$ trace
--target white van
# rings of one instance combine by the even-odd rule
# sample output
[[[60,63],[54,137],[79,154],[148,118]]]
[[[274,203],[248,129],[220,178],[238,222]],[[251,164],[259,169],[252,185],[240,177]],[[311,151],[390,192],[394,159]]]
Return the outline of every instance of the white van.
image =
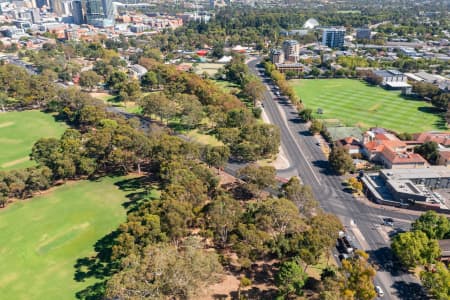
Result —
[[[375,291],[376,291],[378,296],[381,297],[385,296],[384,295],[384,293],[381,287],[377,285],[376,287],[375,285]]]

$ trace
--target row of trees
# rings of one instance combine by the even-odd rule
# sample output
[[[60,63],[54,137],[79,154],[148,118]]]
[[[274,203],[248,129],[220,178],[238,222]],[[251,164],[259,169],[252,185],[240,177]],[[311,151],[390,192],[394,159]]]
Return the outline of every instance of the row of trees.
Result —
[[[277,70],[276,69],[274,65],[269,61],[266,61],[262,64],[264,64],[265,71],[267,75],[269,75],[276,84],[280,89],[281,94],[289,98],[290,102],[296,107],[299,109],[303,108],[302,102],[296,94],[293,88],[289,84],[286,79],[284,75]]]
[[[421,97],[426,99],[430,99],[432,104],[437,108],[441,110],[446,111],[448,107],[450,97],[450,93],[440,90],[438,86],[429,83],[423,82],[416,82],[412,84],[413,86],[413,92],[417,93]]]
[[[53,177],[52,171],[46,167],[32,167],[23,170],[1,171],[0,174],[0,207],[4,207],[8,204],[8,199],[13,198],[23,199],[29,197],[36,192],[48,189],[53,183],[52,177]]]
[[[0,83],[1,87],[0,94],[0,108],[2,111],[20,108],[50,108],[58,99],[58,88],[43,75],[31,75],[23,68],[10,64],[0,65]]]
[[[433,211],[427,211],[418,218],[412,225],[412,232],[401,233],[394,237],[392,244],[392,249],[402,264],[408,268],[413,268],[417,266],[423,266],[424,270],[420,275],[422,281],[424,285],[436,299],[441,300],[449,299],[450,295],[450,287],[449,283],[450,277],[450,272],[446,266],[437,260],[441,254],[441,250],[437,242],[439,239],[450,238],[450,221],[445,215],[440,215]]]

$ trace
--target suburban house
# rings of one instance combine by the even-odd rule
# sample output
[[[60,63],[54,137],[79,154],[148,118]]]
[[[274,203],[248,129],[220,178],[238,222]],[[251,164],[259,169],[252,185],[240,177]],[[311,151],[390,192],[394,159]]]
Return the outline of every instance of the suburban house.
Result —
[[[406,93],[410,92],[411,86],[411,85],[407,83],[407,76],[401,72],[396,70],[374,70],[373,73],[374,74],[382,79],[381,86],[382,86],[388,89],[393,89],[397,90],[402,89]]]
[[[420,145],[426,142],[434,142],[438,144],[439,157],[438,158],[438,165],[442,165],[445,166],[450,167],[450,132],[423,132],[425,133],[420,133],[413,135],[413,141],[407,141],[406,143],[411,146],[415,146]]]
[[[441,146],[446,148],[450,147],[450,132],[423,132],[425,133],[414,134],[413,136],[413,140],[419,144],[422,144],[426,142],[435,142]]]
[[[361,153],[361,143],[356,139],[352,137],[346,137],[348,138],[341,139],[337,141],[337,144],[341,146],[351,155],[356,155]]]
[[[375,131],[369,131],[364,134],[362,153],[371,161],[379,163],[385,168],[389,169],[406,168],[422,168],[428,166],[427,161],[421,156],[408,150],[408,145],[404,142],[400,140],[394,135],[390,133],[381,131],[378,129]]]

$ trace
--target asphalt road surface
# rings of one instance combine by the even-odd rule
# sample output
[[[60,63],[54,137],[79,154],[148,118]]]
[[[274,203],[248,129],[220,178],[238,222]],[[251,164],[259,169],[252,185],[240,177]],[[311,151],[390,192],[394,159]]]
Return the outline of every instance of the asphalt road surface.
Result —
[[[369,253],[372,261],[378,268],[375,280],[375,285],[379,285],[383,290],[385,294],[381,299],[428,299],[420,284],[416,278],[402,270],[392,257],[392,253],[390,249],[390,235],[399,230],[408,230],[411,222],[417,217],[396,211],[391,208],[382,209],[368,206],[354,198],[352,194],[345,192],[342,178],[333,174],[330,170],[327,160],[321,149],[315,137],[311,135],[305,125],[299,118],[296,110],[285,97],[277,97],[272,93],[274,86],[270,79],[264,77],[258,65],[259,59],[254,59],[248,62],[248,66],[253,73],[261,77],[267,88],[262,100],[265,112],[271,123],[278,126],[281,132],[281,144],[287,159],[290,163],[290,168],[278,171],[278,176],[288,178],[292,176],[299,176],[304,184],[311,186],[316,197],[325,211],[336,215],[340,218],[357,247]],[[379,225],[386,216],[394,219],[394,228]]]

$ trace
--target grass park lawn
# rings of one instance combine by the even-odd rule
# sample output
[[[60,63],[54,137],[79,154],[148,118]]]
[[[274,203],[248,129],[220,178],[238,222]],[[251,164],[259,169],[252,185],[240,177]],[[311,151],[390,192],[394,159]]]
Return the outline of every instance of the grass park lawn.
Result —
[[[0,170],[17,169],[31,166],[35,163],[29,159],[29,155],[34,144],[39,138],[50,137],[60,137],[67,127],[63,122],[56,122],[53,116],[36,110],[32,111],[12,112],[0,113]]]
[[[209,145],[214,147],[217,146],[223,146],[224,144],[213,135],[202,133],[197,129],[187,131],[186,134],[192,141],[203,145]]]
[[[74,265],[77,259],[93,255],[95,242],[118,227],[121,222],[125,221],[126,211],[122,205],[126,200],[126,193],[113,184],[120,181],[125,177],[115,177],[93,182],[89,181],[72,182],[40,196],[36,196],[32,200],[19,201],[0,211],[0,283],[1,299],[13,299],[17,300],[26,299],[75,299],[75,293],[94,283],[95,279],[90,278],[83,282],[74,281],[75,270]]]
[[[117,95],[113,95],[106,93],[94,93],[90,93],[90,95],[95,98],[99,99],[105,102],[105,103],[115,107],[119,107],[123,108],[126,112],[131,113],[139,114],[141,113],[141,109],[137,103],[136,102],[132,102],[130,101],[125,103],[125,102],[119,100]],[[145,92],[144,95],[146,94]]]
[[[194,70],[195,73],[199,75],[202,75],[203,73],[207,73],[209,77],[210,76],[214,76],[219,70],[219,69],[224,67],[226,65],[219,63],[195,63],[197,64],[190,63],[186,63],[186,65],[190,65]]]
[[[359,80],[345,79],[318,79],[316,80],[294,80],[290,82],[296,92],[308,108],[312,109],[315,116],[321,119],[332,120],[338,119],[340,123],[349,126],[358,126],[365,130],[371,127],[383,127],[400,133],[405,132],[414,133],[432,130],[446,130],[446,125],[442,114],[429,103],[420,100],[406,99],[401,96],[399,91],[388,91],[380,87],[373,87]],[[323,115],[317,115],[317,108],[323,109]]]
[[[223,80],[213,80],[215,84],[219,86],[221,88],[223,92],[227,92],[236,91],[240,92],[241,90],[240,86],[237,84],[229,81]]]

